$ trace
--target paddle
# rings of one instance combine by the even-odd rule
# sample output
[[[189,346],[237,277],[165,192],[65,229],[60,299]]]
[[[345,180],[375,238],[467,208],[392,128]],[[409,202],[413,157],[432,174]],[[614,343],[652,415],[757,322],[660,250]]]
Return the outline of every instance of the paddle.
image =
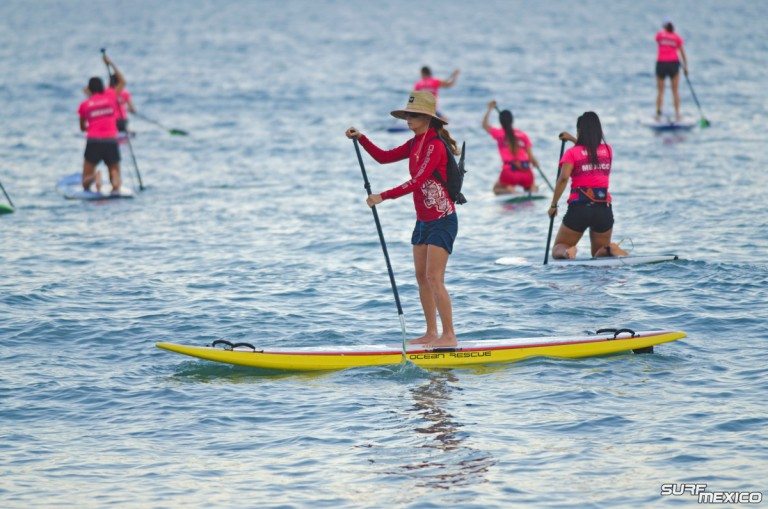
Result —
[[[554,215],[550,219],[548,234],[545,251],[544,265],[548,265],[548,260],[551,240],[553,228],[554,220]],[[558,159],[558,164],[556,181],[560,175],[561,166],[559,162],[563,157],[566,140],[562,140],[561,144],[560,155]]]
[[[406,333],[404,316],[394,275],[387,249],[376,207],[372,206],[371,208],[388,270],[390,282],[394,296],[402,331],[402,362],[406,363]],[[364,181],[364,186],[368,196],[372,194],[370,184],[365,169],[357,139],[353,137],[353,142]]]
[[[126,133],[127,135],[125,139],[129,148],[129,152],[132,160],[135,171],[139,184],[139,190],[142,191],[145,189],[141,176],[130,138],[130,134]],[[125,120],[122,111],[121,107],[118,99],[118,103],[116,105],[119,117],[121,120]],[[111,74],[110,66],[105,62],[108,74],[108,81]],[[101,48],[102,57],[106,57],[106,52],[105,48]]]
[[[546,176],[540,168],[540,167],[536,166],[536,168],[541,176],[548,186],[552,192],[554,192],[554,188],[552,184],[549,181]],[[501,111],[498,106],[495,106],[495,109],[500,115]]]
[[[12,208],[16,208],[15,207],[10,197],[4,188],[1,182],[0,183],[0,188],[5,196],[9,203]]]
[[[168,128],[159,122],[151,118],[150,118],[145,115],[138,112],[134,112],[133,114],[138,117],[163,129],[167,131],[169,134],[173,135],[186,136],[190,134],[187,131],[179,129],[173,128]]]
[[[711,125],[709,121],[705,117],[698,99],[693,88],[692,84],[689,79],[687,73],[684,73],[685,79],[689,87],[695,102],[698,108],[701,118],[699,122],[700,127],[705,128]]]

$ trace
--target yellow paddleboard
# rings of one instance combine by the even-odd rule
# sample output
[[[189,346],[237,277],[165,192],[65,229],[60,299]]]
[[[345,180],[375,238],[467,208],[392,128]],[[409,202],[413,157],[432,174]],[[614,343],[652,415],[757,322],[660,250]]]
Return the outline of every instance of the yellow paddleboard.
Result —
[[[461,341],[457,348],[427,350],[417,345],[409,346],[406,355],[409,361],[423,368],[444,368],[516,361],[531,357],[577,358],[611,354],[628,351],[649,351],[653,346],[687,337],[685,333],[680,331],[621,332],[611,329],[611,332],[579,337],[548,337],[493,340]],[[162,342],[155,345],[159,348],[206,360],[244,366],[275,370],[304,371],[336,370],[357,367],[399,364],[403,359],[400,345],[365,345],[258,349],[249,345],[224,348],[205,346],[201,347]]]

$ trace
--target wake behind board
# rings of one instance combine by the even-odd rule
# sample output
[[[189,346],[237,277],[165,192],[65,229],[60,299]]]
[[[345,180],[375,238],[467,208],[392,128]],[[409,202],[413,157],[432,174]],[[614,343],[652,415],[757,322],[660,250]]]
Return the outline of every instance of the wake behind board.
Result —
[[[73,200],[94,201],[112,200],[117,199],[133,198],[134,194],[132,190],[124,187],[117,193],[112,193],[108,190],[99,192],[95,191],[87,191],[82,188],[81,181],[81,173],[74,173],[61,178],[56,185],[57,190],[67,199]],[[102,185],[104,189],[110,188],[105,182]]]
[[[660,255],[632,255],[624,257],[607,257],[575,259],[549,259],[548,266],[579,266],[602,267],[614,267],[636,265],[660,263],[670,261],[678,260],[679,256],[672,254],[664,254]],[[496,260],[496,263],[502,265],[520,265],[520,257],[503,257]]]
[[[426,350],[417,344],[408,346],[406,357],[409,361],[423,368],[445,368],[511,362],[533,357],[576,358],[605,355],[629,351],[648,352],[653,346],[687,337],[683,331],[652,331],[636,333],[627,329],[607,329],[596,335],[572,337],[548,337],[490,340],[462,341],[457,348]],[[255,349],[252,345],[239,343],[228,349],[216,348],[212,346],[191,346],[165,342],[155,343],[158,348],[185,355],[211,361],[256,368],[293,371],[311,371],[336,370],[357,367],[391,365],[399,364],[402,360],[401,345],[387,345],[379,344],[348,346],[326,346],[266,349]]]

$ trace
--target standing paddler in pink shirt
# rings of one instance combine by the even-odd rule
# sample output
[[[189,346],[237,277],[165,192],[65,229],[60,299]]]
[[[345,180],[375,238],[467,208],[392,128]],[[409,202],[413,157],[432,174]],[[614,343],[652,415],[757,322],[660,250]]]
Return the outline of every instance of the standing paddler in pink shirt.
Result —
[[[433,77],[431,69],[427,66],[423,66],[421,69],[421,79],[414,84],[413,89],[415,91],[422,91],[422,90],[431,92],[435,97],[436,105],[438,100],[439,90],[441,88],[450,88],[454,86],[460,72],[459,69],[455,69],[451,74],[449,78],[445,80],[438,79]],[[437,117],[443,117],[438,108],[437,113]]]
[[[112,65],[117,81],[114,88],[105,88],[104,83],[100,77],[91,77],[85,90],[89,97],[79,105],[78,112],[81,131],[86,132],[87,139],[84,157],[82,180],[83,189],[88,191],[97,178],[96,167],[102,160],[107,165],[113,194],[119,193],[121,184],[120,169],[120,154],[117,137],[118,137],[117,121],[119,117],[118,106],[118,98],[125,86],[125,80],[122,74],[105,53],[102,58],[107,65]]]
[[[666,21],[662,30],[657,33],[655,37],[658,47],[656,68],[657,88],[656,111],[656,120],[660,122],[664,95],[664,85],[666,77],[670,77],[675,113],[675,121],[681,121],[679,87],[680,76],[679,71],[682,59],[683,74],[688,75],[687,60],[683,45],[684,41],[675,31],[671,21]]]

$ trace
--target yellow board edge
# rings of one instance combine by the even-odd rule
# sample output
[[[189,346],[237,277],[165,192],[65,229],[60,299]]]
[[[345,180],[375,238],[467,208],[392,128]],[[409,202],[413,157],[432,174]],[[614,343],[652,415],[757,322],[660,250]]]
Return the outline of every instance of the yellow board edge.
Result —
[[[450,352],[428,351],[407,353],[408,360],[423,368],[445,368],[517,361],[532,357],[577,358],[606,355],[650,347],[684,338],[687,333],[680,331],[672,331],[659,334],[632,338],[621,338],[591,342],[579,342],[526,347]],[[328,354],[284,354],[226,350],[207,347],[189,346],[166,342],[158,342],[155,347],[173,352],[206,360],[242,366],[285,371],[327,371],[361,367],[399,364],[402,359],[402,354],[344,354],[340,353]]]

